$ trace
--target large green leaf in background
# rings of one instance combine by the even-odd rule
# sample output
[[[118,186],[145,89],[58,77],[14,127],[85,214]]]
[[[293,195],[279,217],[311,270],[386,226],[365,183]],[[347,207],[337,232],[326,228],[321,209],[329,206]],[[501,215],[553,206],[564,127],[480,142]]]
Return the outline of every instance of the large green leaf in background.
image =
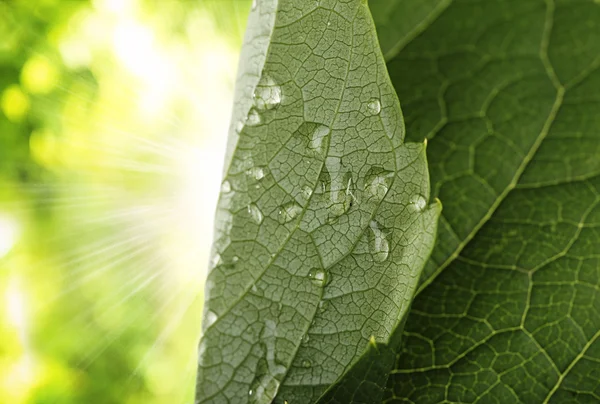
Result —
[[[403,349],[388,383],[387,402],[437,403],[441,402],[480,403],[600,403],[600,233],[600,47],[600,5],[597,1],[537,0],[452,1],[435,20],[423,22],[420,34],[405,44],[387,65],[405,114],[408,140],[429,139],[428,156],[433,196],[439,196],[445,206],[436,246],[406,325]]]
[[[302,0],[262,0],[252,10],[240,70],[223,186],[218,209],[213,267],[207,280],[203,338],[200,344],[197,401],[223,403],[313,402],[317,400],[346,402],[365,399],[364,390],[349,392],[352,381],[373,380],[374,394],[380,396],[392,364],[394,343],[387,346],[393,331],[405,319],[424,263],[432,248],[440,204],[428,205],[429,191],[424,143],[403,144],[404,124],[396,95],[390,82],[366,2],[359,0],[325,0],[318,2]],[[383,351],[389,362],[373,378],[372,366],[384,363],[371,360]],[[325,391],[347,372],[347,377],[330,390]],[[361,365],[349,371],[355,362]]]
[[[369,3],[377,29],[381,49],[386,60],[388,60],[394,56],[407,44],[429,26],[453,0],[371,0]]]

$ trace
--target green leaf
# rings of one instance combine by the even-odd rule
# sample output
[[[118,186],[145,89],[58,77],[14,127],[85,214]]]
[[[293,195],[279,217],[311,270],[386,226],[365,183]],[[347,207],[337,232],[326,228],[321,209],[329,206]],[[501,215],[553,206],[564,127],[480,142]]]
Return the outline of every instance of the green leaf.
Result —
[[[398,54],[405,45],[409,43],[418,35],[449,6],[452,0],[371,0],[369,3],[377,29],[380,45],[383,53],[386,60],[389,60]]]
[[[453,2],[387,64],[405,113],[408,138],[417,141],[427,138],[433,195],[445,202],[437,242],[406,324],[402,350],[388,385],[385,402],[435,403],[439,402],[482,403],[587,403],[600,401],[599,367],[600,357],[600,263],[599,259],[600,189],[600,4],[594,1],[488,0]]]
[[[423,266],[432,248],[440,206],[439,201],[428,207],[429,187],[424,143],[404,144],[404,124],[397,98],[388,76],[371,16],[364,0],[262,0],[251,12],[240,68],[223,185],[217,213],[213,265],[207,281],[203,336],[200,347],[196,402],[235,403],[309,403],[317,400],[347,402],[364,399],[366,393],[378,390],[380,397],[392,362],[387,351],[398,347],[398,341],[389,339],[406,317]],[[371,359],[383,352],[388,359],[384,372],[361,372],[364,364],[382,364]],[[372,382],[365,389],[349,384],[362,377],[360,372]]]

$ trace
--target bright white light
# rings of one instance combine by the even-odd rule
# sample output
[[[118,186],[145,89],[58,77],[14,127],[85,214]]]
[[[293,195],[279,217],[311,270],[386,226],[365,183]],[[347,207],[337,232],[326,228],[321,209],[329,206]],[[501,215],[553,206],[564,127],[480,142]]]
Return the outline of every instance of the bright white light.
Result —
[[[12,248],[16,242],[19,233],[18,224],[13,220],[8,217],[0,216],[0,258],[6,255]]]
[[[139,108],[150,117],[162,110],[172,91],[177,73],[171,61],[172,57],[158,43],[151,28],[135,21],[123,20],[115,27],[113,35],[113,44],[116,55],[123,66],[130,72],[142,81]]]
[[[18,331],[20,335],[26,331],[25,301],[24,297],[16,280],[12,279],[9,283],[6,292],[7,312],[8,318]]]
[[[112,13],[121,15],[129,13],[133,10],[137,2],[130,0],[94,0],[93,3],[96,8],[100,10],[105,10]]]

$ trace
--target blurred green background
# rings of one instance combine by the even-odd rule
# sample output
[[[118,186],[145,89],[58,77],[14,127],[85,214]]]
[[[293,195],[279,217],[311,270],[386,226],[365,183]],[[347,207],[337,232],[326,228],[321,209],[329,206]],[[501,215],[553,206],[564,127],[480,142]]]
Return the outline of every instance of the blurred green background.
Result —
[[[193,402],[197,341],[199,337],[203,282],[209,257],[213,213],[219,186],[239,49],[251,0],[0,0],[0,302],[0,404],[34,403],[161,403],[176,404]]]

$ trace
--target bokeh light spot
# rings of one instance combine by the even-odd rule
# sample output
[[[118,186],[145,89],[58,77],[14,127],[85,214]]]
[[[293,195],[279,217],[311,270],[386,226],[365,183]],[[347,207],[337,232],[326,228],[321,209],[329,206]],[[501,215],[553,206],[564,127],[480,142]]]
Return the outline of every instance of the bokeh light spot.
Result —
[[[16,85],[11,85],[2,94],[0,101],[0,106],[4,114],[10,121],[19,122],[26,116],[30,108],[30,101],[27,95],[22,90],[20,86]]]

